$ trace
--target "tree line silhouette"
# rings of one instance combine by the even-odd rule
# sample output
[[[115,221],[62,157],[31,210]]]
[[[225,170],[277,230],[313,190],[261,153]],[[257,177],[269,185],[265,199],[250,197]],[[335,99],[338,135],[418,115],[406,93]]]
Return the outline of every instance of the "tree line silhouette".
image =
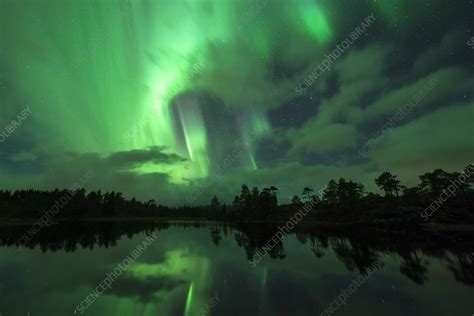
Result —
[[[43,216],[46,210],[56,208],[58,211],[55,217],[62,218],[69,218],[73,219],[91,217],[112,217],[135,216],[139,217],[150,216],[166,216],[168,208],[157,204],[154,200],[145,202],[139,201],[134,198],[129,200],[124,198],[120,192],[115,191],[104,193],[100,191],[91,191],[88,194],[84,188],[73,190],[61,190],[57,189],[53,191],[31,190],[18,190],[13,192],[4,190],[0,190],[0,209],[3,211],[1,217],[24,218],[33,218]]]
[[[355,222],[360,221],[383,223],[419,223],[423,222],[420,212],[441,195],[455,185],[455,192],[439,208],[429,220],[440,222],[474,222],[474,200],[473,181],[474,167],[471,163],[461,172],[447,172],[441,169],[437,169],[419,176],[420,184],[410,188],[402,185],[397,176],[385,171],[375,179],[375,184],[384,192],[383,196],[372,192],[367,193],[361,183],[342,178],[330,181],[319,194],[315,194],[313,188],[305,187],[300,195],[293,196],[290,204],[278,204],[278,190],[275,186],[265,187],[260,191],[256,186],[251,189],[246,185],[242,185],[240,194],[236,195],[230,205],[222,204],[216,195],[212,198],[210,205],[170,207],[160,205],[154,200],[143,202],[134,198],[125,199],[120,192],[103,193],[99,191],[86,192],[84,188],[73,190],[60,190],[48,191],[34,190],[0,191],[0,218],[39,218],[55,205],[58,210],[53,218],[62,219],[103,218],[126,218],[135,217],[220,220],[242,221],[263,220],[287,220],[288,216],[300,209],[310,205],[307,221]]]

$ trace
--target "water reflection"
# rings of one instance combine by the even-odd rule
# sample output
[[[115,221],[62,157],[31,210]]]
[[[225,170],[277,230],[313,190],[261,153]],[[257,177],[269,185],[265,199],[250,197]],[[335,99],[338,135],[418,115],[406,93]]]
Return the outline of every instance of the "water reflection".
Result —
[[[267,256],[253,268],[248,263],[278,231],[277,225],[263,224],[132,222],[120,221],[115,222],[75,222],[53,225],[43,229],[21,249],[17,248],[17,242],[30,227],[22,225],[3,225],[0,231],[0,299],[1,313],[16,315],[26,314],[39,315],[71,314],[74,308],[91,289],[148,234],[155,232],[158,237],[154,245],[115,282],[112,287],[84,314],[97,315],[194,315],[205,308],[209,300],[217,294],[220,302],[207,309],[209,315],[314,315],[320,313],[356,275],[368,275],[369,268],[381,260],[382,254],[388,254],[390,259],[382,263],[382,267],[354,296],[349,304],[337,312],[338,315],[352,315],[370,310],[392,315],[417,313],[422,315],[442,310],[448,315],[474,310],[471,299],[474,281],[474,246],[471,232],[388,232],[307,226],[298,227],[293,233],[274,243]],[[428,295],[450,295],[451,303],[428,304]],[[32,300],[39,295],[44,300]],[[65,304],[55,304],[61,298]],[[426,291],[418,293],[417,288]],[[371,303],[370,308],[363,304]]]

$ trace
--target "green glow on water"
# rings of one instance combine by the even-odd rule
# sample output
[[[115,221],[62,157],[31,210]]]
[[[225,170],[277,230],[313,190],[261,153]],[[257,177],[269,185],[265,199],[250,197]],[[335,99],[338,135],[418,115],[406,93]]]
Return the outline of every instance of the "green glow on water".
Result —
[[[190,315],[190,311],[193,297],[193,286],[194,282],[192,282],[189,288],[189,289],[186,301],[184,316],[188,316]]]

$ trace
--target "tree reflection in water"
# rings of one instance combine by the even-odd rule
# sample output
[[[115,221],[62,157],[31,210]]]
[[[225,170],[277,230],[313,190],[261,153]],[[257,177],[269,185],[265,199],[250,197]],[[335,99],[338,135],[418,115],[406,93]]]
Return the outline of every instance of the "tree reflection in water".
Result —
[[[402,260],[399,269],[401,274],[417,284],[422,284],[427,281],[430,259],[440,259],[456,280],[467,285],[474,285],[474,247],[471,233],[461,232],[437,233],[426,231],[395,233],[385,232],[346,230],[313,226],[300,226],[290,235],[302,245],[306,245],[318,260],[323,257],[330,251],[334,252],[338,260],[343,263],[347,270],[365,274],[370,266],[379,261],[382,251]],[[243,249],[247,259],[251,260],[254,255],[265,246],[278,230],[278,226],[267,223],[249,224],[226,223],[166,222],[118,221],[112,222],[80,221],[76,222],[65,222],[45,227],[23,246],[30,249],[40,248],[42,252],[53,251],[73,252],[79,248],[90,249],[97,247],[114,247],[120,239],[126,237],[131,238],[137,234],[166,230],[171,227],[204,228],[210,231],[210,240],[216,247],[220,246],[223,236],[232,236],[239,247]],[[30,228],[29,225],[3,225],[0,231],[0,246],[18,247],[18,241]],[[283,259],[287,256],[283,241],[278,241],[268,252],[268,257],[272,259]]]

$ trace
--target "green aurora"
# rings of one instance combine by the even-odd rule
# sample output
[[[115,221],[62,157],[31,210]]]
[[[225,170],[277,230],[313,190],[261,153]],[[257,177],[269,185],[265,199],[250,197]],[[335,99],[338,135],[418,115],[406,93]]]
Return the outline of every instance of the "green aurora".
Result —
[[[218,190],[227,201],[241,184],[279,186],[283,201],[306,186],[317,187],[331,178],[345,175],[369,181],[380,170],[390,168],[408,182],[416,180],[416,175],[432,166],[456,170],[472,161],[473,143],[467,140],[472,118],[472,53],[462,41],[473,35],[466,15],[473,5],[452,4],[449,9],[452,13],[441,25],[436,23],[437,15],[445,11],[441,1],[425,6],[425,1],[397,1],[385,0],[360,2],[313,0],[265,1],[156,0],[104,1],[43,0],[19,1],[7,0],[0,3],[0,126],[5,126],[24,106],[29,106],[33,114],[14,135],[0,145],[1,183],[10,188],[68,186],[89,169],[93,169],[97,177],[86,188],[117,190],[142,198],[155,198],[164,203],[179,204],[184,196],[210,177],[240,142],[242,151],[218,182],[198,202],[207,201]],[[419,106],[417,110],[362,162],[353,155],[393,110],[411,97],[417,82],[436,75],[442,86]],[[335,66],[303,96],[295,94],[295,88],[328,53],[372,12],[378,21],[337,60]],[[437,140],[423,141],[432,134],[424,130],[441,116],[457,122],[457,128],[438,123]],[[114,154],[134,156],[136,160],[112,165]],[[141,157],[155,153],[183,158],[172,161]],[[420,41],[404,42],[404,37],[417,31]],[[419,155],[412,154],[413,148],[421,149]],[[422,131],[417,137],[404,136]],[[432,155],[428,162],[421,155]]]

